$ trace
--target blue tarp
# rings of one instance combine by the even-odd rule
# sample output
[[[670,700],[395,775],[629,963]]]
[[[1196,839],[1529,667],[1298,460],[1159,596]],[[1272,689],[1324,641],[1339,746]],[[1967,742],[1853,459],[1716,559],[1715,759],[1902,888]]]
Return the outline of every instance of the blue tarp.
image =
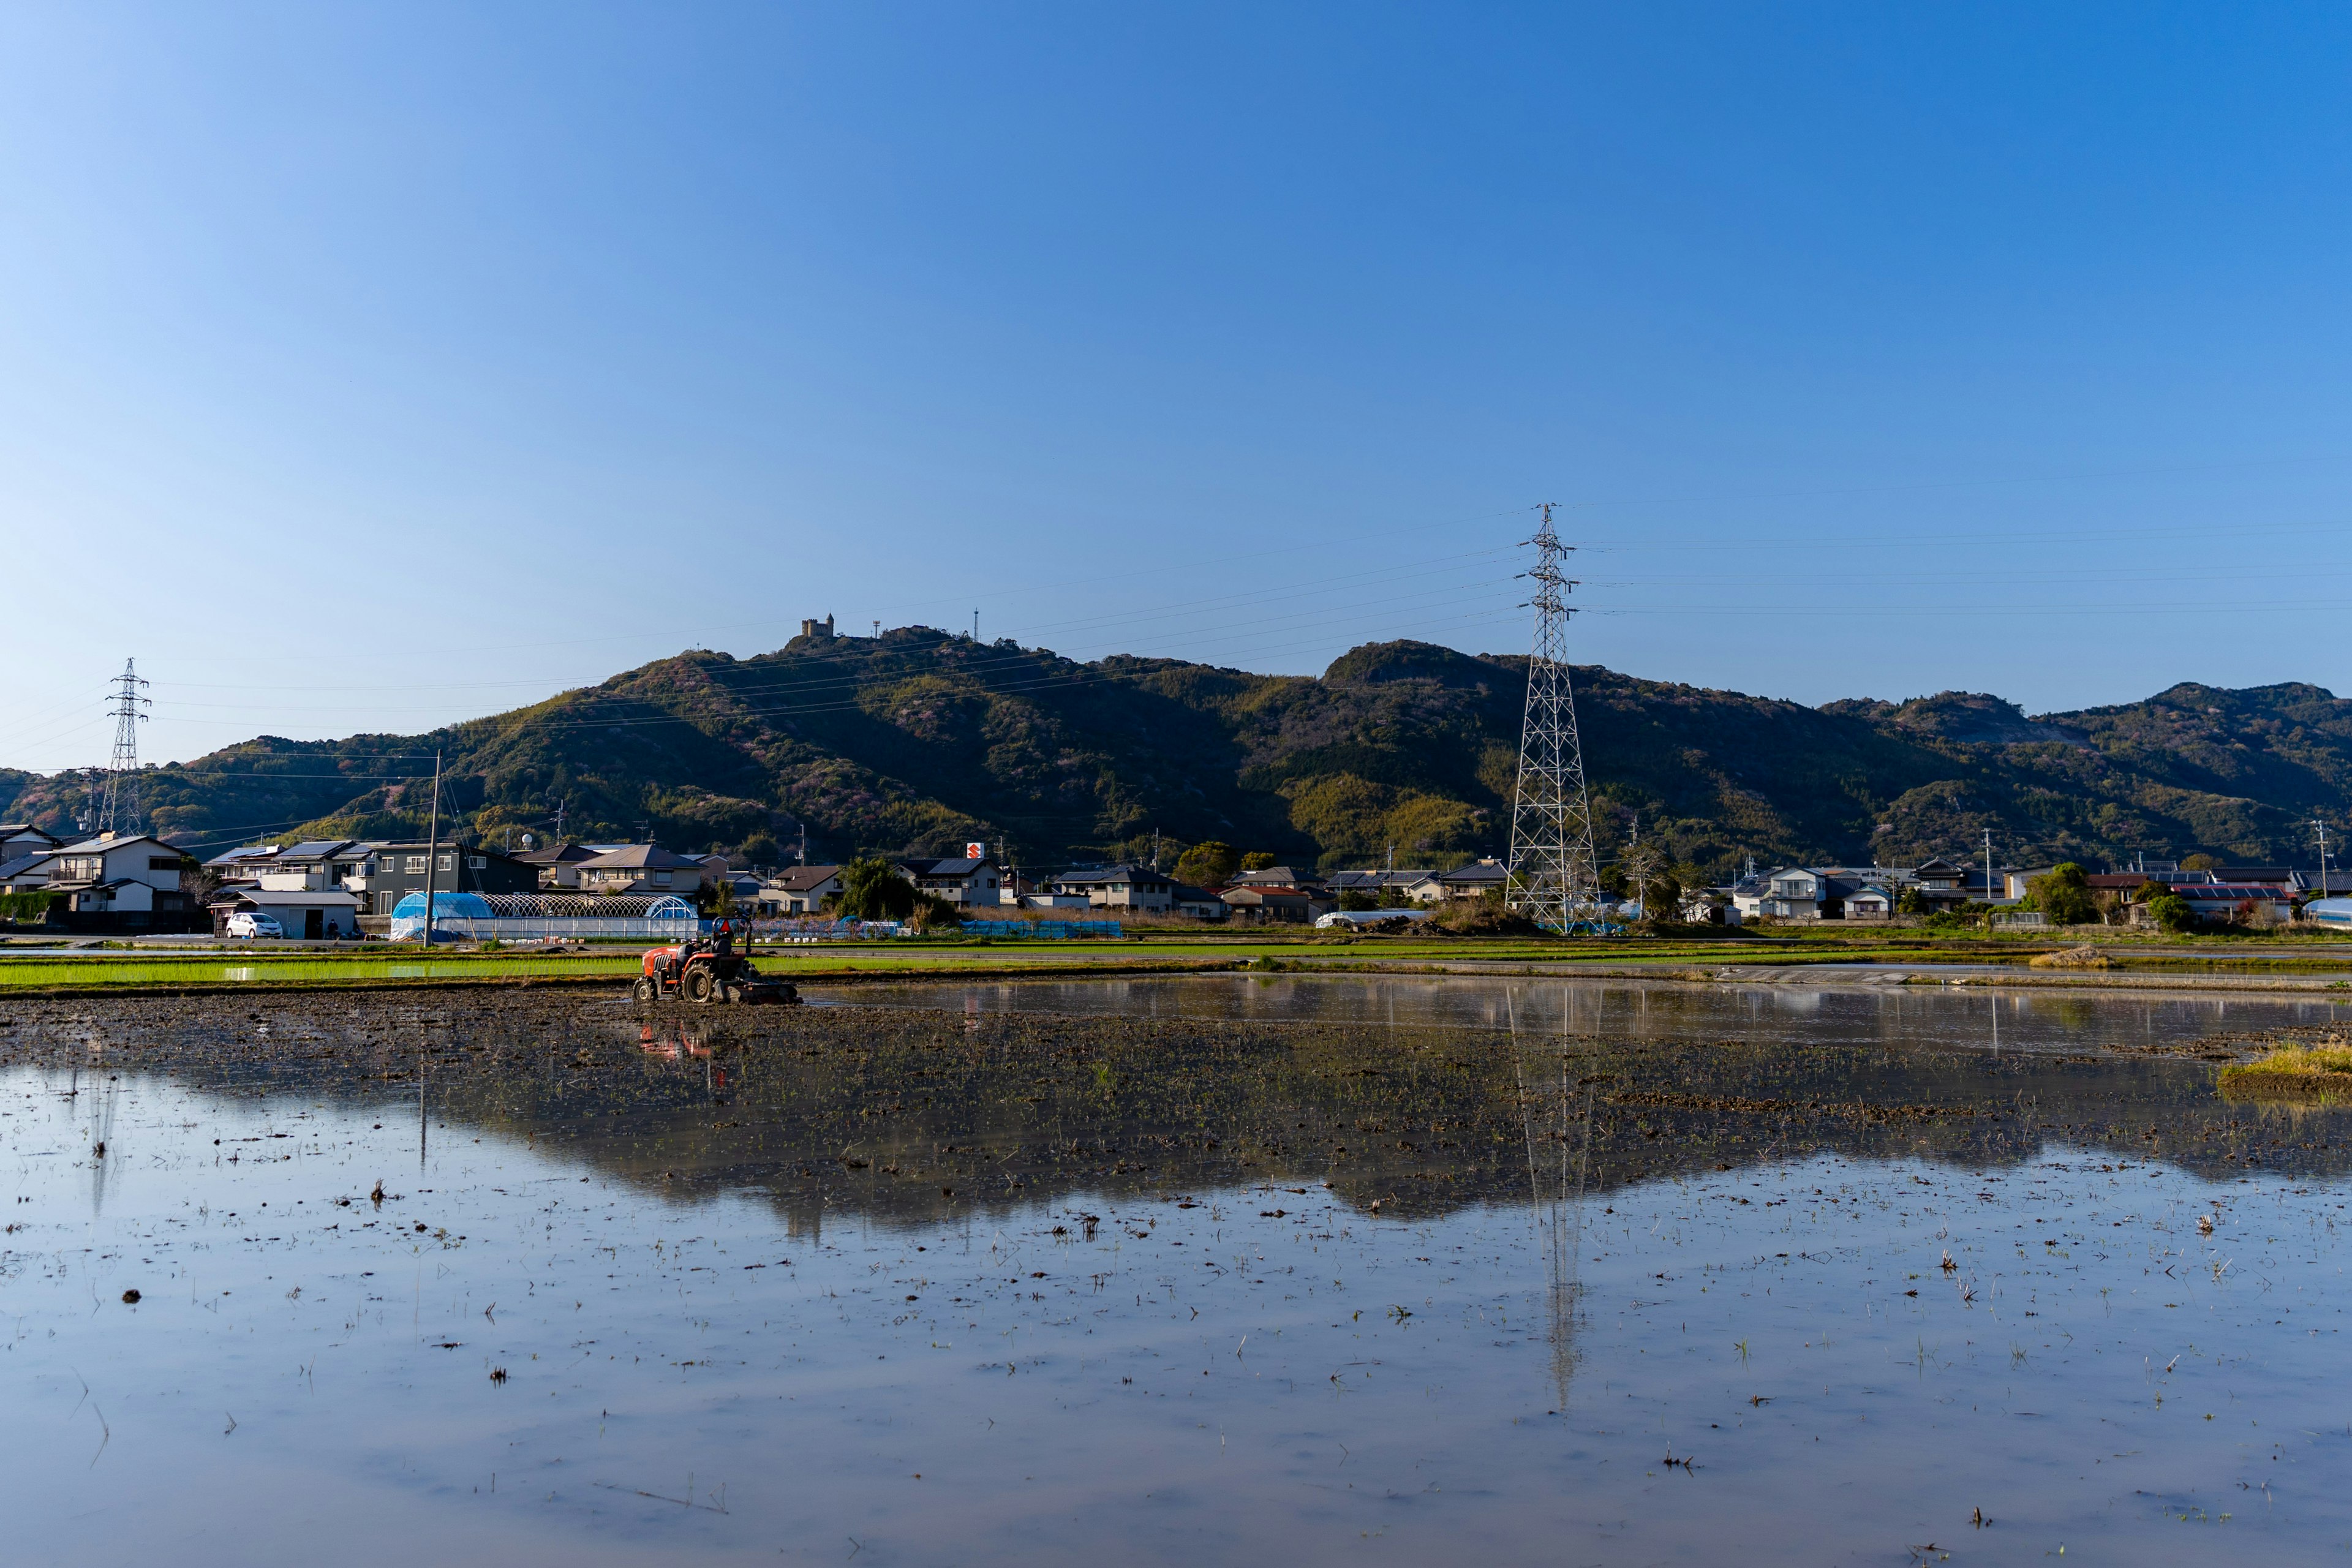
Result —
[[[1118,921],[968,921],[961,923],[961,931],[966,935],[1055,940],[1087,938],[1121,938],[1123,925]]]

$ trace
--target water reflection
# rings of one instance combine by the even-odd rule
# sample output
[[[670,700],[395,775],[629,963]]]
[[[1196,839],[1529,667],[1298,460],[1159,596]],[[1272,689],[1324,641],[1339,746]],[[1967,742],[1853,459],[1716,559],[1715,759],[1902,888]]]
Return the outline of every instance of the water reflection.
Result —
[[[1070,987],[933,991],[934,1004],[708,1014],[539,997],[388,999],[368,1011],[270,1003],[20,1005],[0,1034],[0,1137],[15,1187],[0,1262],[11,1423],[0,1424],[0,1488],[16,1561],[296,1561],[332,1539],[339,1561],[1875,1561],[1957,1534],[1990,1557],[2179,1555],[2183,1528],[2260,1534],[2255,1550],[2306,1556],[2346,1536],[2340,1276],[2347,1254],[2340,1112],[2221,1103],[2208,1062],[2236,1031],[2314,1021],[2306,1005],[2129,998],[1771,993],[1517,983],[1338,986],[1279,978],[1265,987],[1123,986],[1125,1012]]]
[[[1570,1075],[1573,1036],[1567,1031],[1530,1065],[1517,1024],[1517,991],[1507,997],[1511,1021],[1511,1052],[1527,1161],[1530,1208],[1542,1240],[1547,1273],[1545,1297],[1557,1409],[1568,1410],[1576,1359],[1575,1329],[1580,1302],[1578,1265],[1581,1251],[1584,1196],[1590,1173],[1594,1090]]]

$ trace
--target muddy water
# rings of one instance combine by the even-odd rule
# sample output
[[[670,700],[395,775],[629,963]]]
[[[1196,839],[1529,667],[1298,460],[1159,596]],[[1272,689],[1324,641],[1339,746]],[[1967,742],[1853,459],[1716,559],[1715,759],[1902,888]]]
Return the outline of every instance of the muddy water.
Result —
[[[2343,1115],[2221,1102],[2210,1063],[2249,1035],[2326,1022],[2326,1004],[2011,998],[1979,995],[1269,980],[843,994],[857,1005],[695,1018],[579,998],[24,1005],[0,1024],[1,1485],[13,1562],[1017,1561],[1721,1562],[2209,1561],[2229,1552],[2313,1559],[2351,1542]]]

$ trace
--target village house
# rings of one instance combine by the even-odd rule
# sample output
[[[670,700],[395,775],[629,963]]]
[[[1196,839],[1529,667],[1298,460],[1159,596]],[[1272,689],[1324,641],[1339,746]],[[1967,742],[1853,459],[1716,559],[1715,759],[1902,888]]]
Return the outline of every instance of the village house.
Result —
[[[1226,889],[1220,896],[1234,919],[1250,923],[1310,923],[1338,909],[1338,898],[1325,890],[1278,885],[1234,886]]]
[[[63,839],[28,824],[0,824],[0,866],[5,866],[26,858],[47,854],[63,847]]]
[[[361,897],[361,914],[389,917],[404,896],[425,890],[427,863],[434,856],[428,840],[388,841],[374,845],[356,874],[343,878],[342,889]],[[487,847],[442,842],[431,878],[436,893],[459,891],[487,894],[531,893],[539,890],[537,868]]]
[[[633,844],[620,847],[577,863],[578,887],[582,892],[600,895],[672,896],[692,900],[703,884],[704,869],[698,862],[677,855],[656,844]]]
[[[2233,923],[2260,925],[2284,924],[2294,916],[2294,900],[2291,891],[2274,883],[2232,883],[2167,879],[2171,892],[2187,902],[2193,917],[2202,923],[2216,925]],[[2131,910],[2133,924],[2143,924],[2150,921],[2144,904],[2134,904]]]
[[[152,836],[109,833],[55,849],[7,879],[10,890],[44,889],[58,896],[58,910],[68,924],[88,929],[170,928],[184,923],[190,911],[181,876],[190,858],[174,847]]]
[[[579,868],[582,864],[597,858],[599,852],[579,844],[566,844],[526,849],[514,857],[519,862],[537,868],[541,889],[576,890],[580,887]]]
[[[1171,909],[1177,914],[1208,921],[1223,921],[1231,916],[1231,909],[1216,892],[1177,882],[1170,884]]]
[[[777,916],[804,916],[822,912],[825,899],[842,891],[841,867],[836,865],[790,867],[763,884],[755,898],[760,914]]]
[[[1051,890],[1057,896],[1084,896],[1091,907],[1129,909],[1150,911],[1165,911],[1173,908],[1174,879],[1147,867],[1124,864],[1094,869],[1066,872],[1053,879]]]
[[[1404,903],[1437,902],[1447,897],[1437,872],[1430,868],[1341,871],[1331,874],[1327,885],[1334,894],[1362,893],[1392,907]]]
[[[1761,917],[1795,921],[1829,920],[1884,920],[1892,918],[1904,891],[1913,891],[1933,907],[1956,905],[1968,896],[1963,868],[1948,861],[1931,860],[1916,868],[1785,868],[1737,880],[1727,892],[1732,908],[1744,921]]]
[[[1328,886],[1322,878],[1313,872],[1285,865],[1278,865],[1239,873],[1229,885],[1234,887],[1323,890]]]
[[[1507,868],[1495,858],[1486,858],[1438,875],[1436,879],[1442,897],[1447,900],[1463,900],[1481,898],[1490,891],[1500,891],[1507,887],[1509,877]]]
[[[1885,888],[1874,884],[1864,884],[1843,897],[1843,918],[1849,921],[1864,921],[1885,920],[1891,917],[1894,908],[1893,899]]]
[[[960,908],[984,908],[992,910],[1001,905],[1002,873],[994,864],[982,858],[961,858],[952,859],[902,858],[894,863],[900,874],[913,881],[918,889]]]
[[[1915,868],[1912,874],[1912,885],[1920,898],[1929,905],[1932,910],[1950,908],[1967,900],[1967,868],[1942,858],[1935,858]]]
[[[1822,902],[1828,896],[1829,879],[1824,874],[1802,868],[1792,868],[1770,872],[1764,895],[1757,903],[1757,914],[1781,920],[1811,920],[1821,918]]]

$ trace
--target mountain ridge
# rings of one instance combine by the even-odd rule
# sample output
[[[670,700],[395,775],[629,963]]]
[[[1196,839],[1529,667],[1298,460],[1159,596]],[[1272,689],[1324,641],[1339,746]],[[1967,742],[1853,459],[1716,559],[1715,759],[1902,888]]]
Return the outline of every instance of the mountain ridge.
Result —
[[[210,850],[258,838],[421,836],[434,751],[445,753],[444,832],[484,842],[549,833],[559,799],[571,838],[656,837],[679,849],[721,848],[762,864],[788,858],[805,826],[814,860],[866,851],[937,853],[983,838],[1026,864],[1120,858],[1212,839],[1321,864],[1450,864],[1506,850],[1528,658],[1398,641],[1350,648],[1318,677],[1273,675],[1135,655],[1079,663],[1047,650],[909,626],[868,638],[803,637],[756,657],[685,651],[521,708],[415,735],[364,734],[313,742],[263,736],[140,777],[154,825]],[[1900,703],[1849,699],[1817,707],[1581,667],[1573,670],[1598,836],[1607,855],[1638,833],[1684,868],[1719,878],[1744,860],[1896,864],[1979,851],[1988,827],[2004,860],[2172,858],[2195,851],[2263,861],[2302,858],[2309,816],[2352,811],[2352,703],[2301,681],[2238,691],[2183,682],[2138,702],[2033,715],[1992,694],[1946,691]],[[87,809],[87,775],[0,773],[0,814],[63,832]]]

